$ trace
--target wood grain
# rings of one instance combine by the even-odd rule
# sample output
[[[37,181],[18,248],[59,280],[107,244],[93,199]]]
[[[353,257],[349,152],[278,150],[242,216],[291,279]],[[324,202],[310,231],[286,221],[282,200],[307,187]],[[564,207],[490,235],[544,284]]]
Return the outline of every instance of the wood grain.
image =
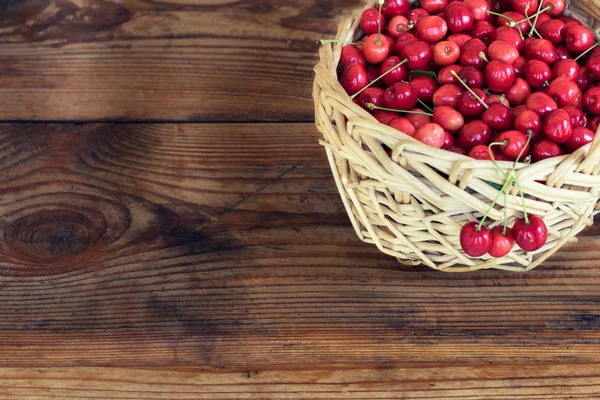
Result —
[[[365,3],[360,0],[321,1],[317,0],[259,0],[237,1],[196,0],[192,1],[159,0],[150,2],[141,0],[13,0],[0,2],[0,120],[213,120],[313,120],[313,108],[311,96],[313,74],[312,69],[316,62],[316,40],[336,34],[338,16],[351,12]]]

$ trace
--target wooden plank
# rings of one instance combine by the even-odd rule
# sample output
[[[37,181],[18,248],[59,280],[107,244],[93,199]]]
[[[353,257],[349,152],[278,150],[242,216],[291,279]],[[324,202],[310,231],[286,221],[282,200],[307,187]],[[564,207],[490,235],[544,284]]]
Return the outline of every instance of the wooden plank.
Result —
[[[353,387],[355,398],[376,398],[359,391],[378,390],[390,369],[391,381],[381,393],[406,390],[406,398],[426,398],[427,383],[402,380],[407,367],[431,377],[439,370],[440,398],[474,398],[481,388],[490,388],[489,398],[519,394],[525,398],[560,398],[565,392],[597,399],[597,364],[600,352],[600,242],[596,228],[529,275],[487,270],[470,274],[443,274],[423,268],[404,267],[357,240],[343,210],[314,127],[308,124],[202,124],[168,125],[94,124],[82,125],[0,124],[0,368],[1,382],[18,398],[33,384],[41,394],[45,385],[69,385],[65,378],[75,370],[36,372],[38,368],[98,366],[125,367],[204,366],[205,372],[156,371],[158,385],[172,378],[216,382],[253,371],[272,371],[253,398],[285,398],[277,384],[286,371],[307,384],[331,377],[332,367],[355,370],[335,375],[336,388]],[[313,391],[291,385],[286,397],[322,398],[318,384]],[[475,377],[473,382],[464,382],[464,397],[457,394],[457,371]],[[96,395],[89,398],[125,398],[121,384],[107,388],[116,392]],[[93,385],[102,385],[103,379],[129,370],[105,370]],[[149,386],[141,386],[143,394],[133,398],[157,398]],[[55,381],[42,381],[45,373],[67,374]],[[505,364],[498,373],[485,365]],[[29,371],[12,371],[10,367],[30,367]]]
[[[313,120],[311,91],[317,46],[315,40],[336,34],[338,16],[363,5],[361,0],[330,1],[304,0],[280,1],[251,0],[247,1],[197,0],[188,2],[172,0],[155,1],[93,0],[86,1],[33,0],[0,2],[0,120]]]
[[[62,400],[67,399],[89,400],[93,399],[184,400],[294,399],[311,400],[337,399],[350,400],[395,399],[477,400],[498,399],[544,400],[557,399],[600,399],[600,377],[598,364],[572,364],[559,362],[549,364],[491,365],[487,363],[456,366],[444,365],[433,366],[419,365],[378,368],[368,365],[345,368],[334,365],[308,369],[302,365],[295,365],[288,368],[233,370],[218,368],[156,368],[152,369],[130,368],[4,369],[0,371],[0,389],[6,398],[27,400],[50,399]]]

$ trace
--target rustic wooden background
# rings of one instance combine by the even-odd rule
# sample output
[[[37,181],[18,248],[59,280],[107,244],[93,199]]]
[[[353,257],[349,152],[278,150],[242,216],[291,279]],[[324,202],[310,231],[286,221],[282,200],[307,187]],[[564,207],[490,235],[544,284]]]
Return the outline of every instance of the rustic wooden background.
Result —
[[[9,400],[70,399],[454,399],[600,399],[600,230],[593,227],[539,269],[529,274],[493,272],[453,275],[402,266],[356,238],[344,212],[313,124],[311,89],[317,39],[333,35],[338,17],[361,6],[363,1],[297,0],[0,0],[0,302],[0,398]]]

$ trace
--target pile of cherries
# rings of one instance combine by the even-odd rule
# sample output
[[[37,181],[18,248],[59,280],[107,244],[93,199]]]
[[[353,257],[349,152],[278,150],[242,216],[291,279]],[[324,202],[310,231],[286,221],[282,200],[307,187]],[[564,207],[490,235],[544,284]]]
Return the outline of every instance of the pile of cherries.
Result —
[[[534,162],[573,152],[592,141],[600,123],[600,52],[592,32],[579,21],[563,14],[566,7],[565,0],[491,0],[491,4],[484,0],[421,0],[418,8],[411,9],[410,0],[379,0],[377,8],[366,9],[361,16],[360,25],[366,37],[355,43],[344,42],[340,62],[340,83],[356,104],[367,110],[380,122],[394,128],[428,145],[482,160],[491,160],[505,179],[505,184],[481,221],[468,223],[461,229],[460,242],[465,253],[475,258],[487,254],[499,258],[506,256],[515,243],[526,251],[537,251],[547,243],[548,231],[543,220],[535,215],[528,215],[524,195],[514,172],[517,162]],[[507,226],[506,211],[504,225],[490,230],[482,225],[502,194],[506,196],[516,184],[523,201],[524,217],[516,221],[512,229]],[[496,160],[515,161],[507,172],[502,170]]]

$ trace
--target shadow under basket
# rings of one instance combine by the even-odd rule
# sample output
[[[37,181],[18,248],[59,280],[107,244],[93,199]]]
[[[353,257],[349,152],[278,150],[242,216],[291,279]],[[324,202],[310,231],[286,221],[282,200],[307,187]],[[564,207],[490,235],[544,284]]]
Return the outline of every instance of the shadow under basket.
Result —
[[[459,241],[460,230],[465,223],[479,221],[497,196],[505,180],[490,161],[484,161],[427,146],[395,129],[379,123],[366,111],[352,102],[337,79],[342,44],[326,44],[320,50],[320,62],[315,68],[316,76],[313,93],[316,125],[325,138],[321,143],[324,147],[340,194],[355,231],[362,241],[374,244],[383,252],[396,258],[404,265],[424,265],[446,272],[465,272],[483,269],[497,269],[515,271],[528,271],[538,266],[567,243],[575,241],[578,233],[591,224],[596,213],[600,190],[600,133],[596,134],[594,141],[571,154],[545,160],[532,164],[517,164],[515,171],[525,195],[527,212],[542,217],[548,228],[549,235],[546,245],[538,251],[526,252],[515,245],[507,257],[496,259],[491,257],[471,258],[462,251]],[[523,204],[517,188],[512,188],[507,197],[501,196],[495,208],[490,212],[486,224],[490,229],[503,224],[506,207],[509,226],[523,216]],[[592,2],[571,2],[565,14],[572,15],[593,28],[598,39],[600,13]],[[337,40],[354,41],[364,36],[359,27],[360,12],[340,24]],[[499,162],[503,170],[507,171],[513,163]],[[393,150],[391,158],[384,149],[383,144]]]

